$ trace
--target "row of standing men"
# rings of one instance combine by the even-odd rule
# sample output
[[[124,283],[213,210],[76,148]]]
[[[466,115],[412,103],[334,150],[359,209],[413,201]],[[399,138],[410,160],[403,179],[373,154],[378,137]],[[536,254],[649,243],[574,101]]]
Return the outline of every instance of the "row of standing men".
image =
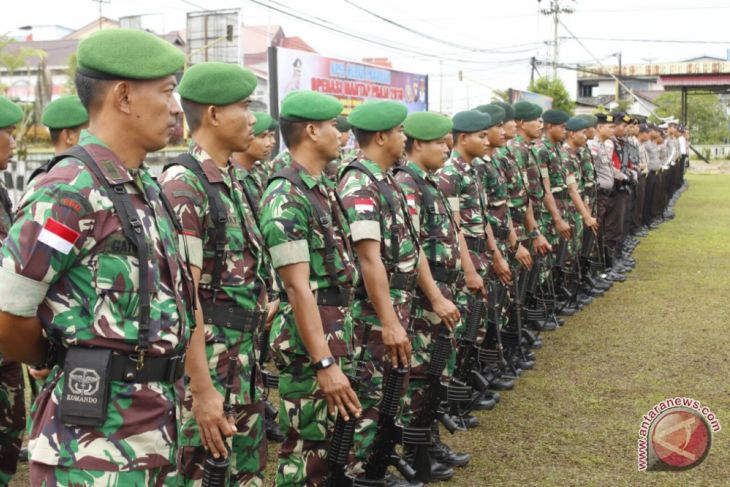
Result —
[[[449,118],[433,113],[410,114],[399,102],[368,102],[355,108],[345,122],[337,99],[314,92],[292,92],[283,101],[277,126],[288,149],[266,164],[277,123],[267,114],[247,110],[256,81],[254,74],[231,64],[203,63],[187,70],[176,89],[192,136],[188,153],[170,162],[156,182],[142,163],[146,153],[166,145],[180,108],[172,93],[182,61],[175,49],[152,35],[119,29],[92,35],[79,46],[76,82],[79,99],[55,104],[46,121],[60,154],[38,173],[12,213],[3,198],[3,243],[0,254],[0,349],[9,393],[20,390],[18,361],[32,364],[44,382],[33,405],[28,431],[32,485],[196,485],[227,477],[232,485],[262,485],[266,454],[266,389],[278,386],[281,445],[276,485],[411,485],[450,478],[470,455],[453,451],[441,440],[438,423],[452,432],[477,426],[474,410],[491,410],[524,370],[533,368],[541,332],[551,330],[624,277],[633,265],[630,253],[643,229],[673,215],[666,208],[681,185],[683,160],[663,154],[655,128],[636,125],[624,114],[577,117],[524,102],[488,104]],[[0,125],[11,154],[18,108],[2,99]],[[343,153],[341,138],[351,127],[359,150]],[[11,452],[20,436],[16,423],[8,428]],[[278,378],[264,369],[269,354],[278,369]],[[639,147],[623,132],[638,130]],[[7,402],[16,414],[21,400]]]

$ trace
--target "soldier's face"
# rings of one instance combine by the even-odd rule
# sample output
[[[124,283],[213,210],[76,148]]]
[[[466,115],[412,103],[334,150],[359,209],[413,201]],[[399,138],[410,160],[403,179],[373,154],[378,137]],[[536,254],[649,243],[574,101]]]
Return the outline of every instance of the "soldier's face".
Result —
[[[443,138],[428,142],[420,141],[420,156],[426,169],[430,171],[434,171],[440,169],[448,158],[449,154],[449,149],[445,137]]]
[[[623,137],[626,133],[626,124],[622,122],[622,123],[615,124],[614,129],[614,136],[619,137]]]
[[[566,136],[565,124],[561,124],[559,125],[552,125],[548,126],[547,132],[552,139],[556,141],[564,141]]]
[[[587,139],[593,139],[595,136],[595,129],[592,127],[585,129]]]
[[[246,99],[229,105],[215,107],[214,119],[209,122],[215,126],[218,141],[228,150],[232,152],[242,152],[246,151],[253,140],[253,126],[255,123],[255,118],[249,108],[250,100]],[[212,109],[208,109],[210,114]]]
[[[341,132],[340,139],[340,146],[344,148],[347,144],[349,140],[349,135],[350,133],[348,129],[347,131],[343,132]]]
[[[173,75],[155,80],[129,82],[128,105],[136,140],[142,145],[147,152],[151,152],[161,149],[167,145],[174,134],[177,126],[178,116],[181,112],[181,108],[173,93],[177,83],[175,77]]]
[[[333,119],[319,123],[314,125],[315,129],[316,143],[320,149],[323,157],[328,161],[335,159],[340,155],[340,133],[336,126],[336,119]]]
[[[463,137],[463,151],[468,155],[475,157],[482,157],[486,154],[489,144],[487,129],[479,132],[465,134]]]
[[[568,136],[573,143],[580,147],[586,144],[587,139],[586,132],[586,128],[578,131],[572,132],[568,132]]]
[[[510,140],[514,138],[516,134],[517,128],[517,122],[514,120],[509,120],[511,121],[504,122],[503,126],[506,140]]]
[[[614,128],[613,124],[609,123],[605,123],[603,124],[599,124],[596,129],[600,137],[604,138],[604,139],[612,137],[614,133]]]
[[[0,171],[7,169],[8,164],[13,155],[16,148],[16,143],[14,137],[15,126],[12,126],[0,129]]]
[[[489,145],[493,147],[504,147],[506,144],[505,131],[502,123],[491,127],[487,131]]]
[[[541,120],[539,119],[528,121],[523,121],[523,129],[528,137],[532,139],[536,139],[540,136],[541,128]]]
[[[405,148],[406,136],[403,130],[403,126],[402,124],[384,133],[384,147],[388,154],[392,156],[394,161],[396,161],[402,157]]]
[[[449,150],[449,151],[453,148],[454,142],[453,135],[452,133],[448,133],[445,138],[445,142]]]
[[[255,160],[265,160],[270,156],[273,145],[272,145],[267,130],[253,138],[246,151],[249,156]]]

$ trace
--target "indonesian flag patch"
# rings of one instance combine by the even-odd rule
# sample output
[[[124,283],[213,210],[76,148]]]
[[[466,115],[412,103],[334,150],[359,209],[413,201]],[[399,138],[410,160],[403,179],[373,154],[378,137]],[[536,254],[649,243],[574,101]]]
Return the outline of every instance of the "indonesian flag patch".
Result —
[[[69,253],[78,239],[80,234],[67,226],[50,217],[45,223],[38,237],[38,241],[65,255]]]
[[[412,216],[417,214],[416,203],[416,199],[414,194],[410,194],[406,196],[407,204],[408,204],[409,212]]]
[[[374,211],[375,207],[375,202],[371,198],[368,197],[364,198],[355,198],[355,210],[358,212],[370,212]]]

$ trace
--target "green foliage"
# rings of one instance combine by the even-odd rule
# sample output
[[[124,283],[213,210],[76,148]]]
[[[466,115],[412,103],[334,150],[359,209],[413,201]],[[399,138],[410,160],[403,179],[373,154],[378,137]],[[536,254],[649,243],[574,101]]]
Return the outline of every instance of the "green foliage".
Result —
[[[510,100],[509,89],[501,90],[496,89],[492,91],[492,100],[490,101],[501,101],[506,103],[510,103]]]
[[[77,58],[76,53],[72,53],[69,57],[67,64],[67,74],[66,89],[69,94],[76,94],[76,88],[74,80],[76,72]]]
[[[562,80],[545,77],[540,77],[530,84],[528,88],[529,91],[551,97],[553,98],[553,108],[563,110],[571,114],[573,114],[575,103],[571,98]]]
[[[692,133],[693,142],[701,144],[715,144],[722,143],[730,137],[728,126],[729,121],[719,96],[715,94],[690,95],[688,97],[688,125]],[[681,92],[667,92],[657,97],[654,103],[658,106],[656,112],[659,117],[672,117],[679,119],[681,115]],[[655,123],[660,122],[654,117],[652,118]]]

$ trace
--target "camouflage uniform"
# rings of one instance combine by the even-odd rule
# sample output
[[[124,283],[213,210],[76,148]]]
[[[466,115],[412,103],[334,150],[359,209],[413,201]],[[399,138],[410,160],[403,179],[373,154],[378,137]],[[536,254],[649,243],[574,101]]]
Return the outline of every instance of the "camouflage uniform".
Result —
[[[0,252],[0,309],[17,316],[38,317],[46,335],[59,345],[106,348],[128,355],[134,353],[139,333],[139,274],[137,257],[123,234],[120,219],[105,188],[79,159],[66,158],[37,182],[34,193],[27,196]],[[66,378],[61,367],[55,366],[33,405],[29,427],[29,454],[31,462],[31,485],[40,485],[45,478],[52,485],[70,484],[81,478],[115,478],[118,484],[133,485],[144,476],[150,485],[173,485],[180,402],[179,391],[174,383],[111,381],[109,389],[106,421],[100,426],[69,426],[60,421],[59,403]],[[182,352],[189,338],[192,316],[190,312],[190,289],[178,248],[178,237],[173,221],[161,203],[159,189],[145,166],[129,171],[115,154],[88,131],[82,131],[80,143],[93,158],[108,182],[123,183],[149,244],[150,332],[146,360]],[[68,246],[41,239],[43,228],[61,228]]]
[[[193,141],[190,147],[191,154],[220,198],[228,218],[225,228],[225,255],[220,276],[220,293],[214,289],[213,277],[216,258],[215,244],[216,224],[206,189],[197,175],[181,165],[171,165],[159,178],[160,183],[182,225],[184,237],[191,252],[191,264],[201,269],[199,295],[205,322],[205,350],[211,379],[215,388],[223,395],[229,357],[238,357],[238,374],[232,392],[237,431],[232,439],[231,458],[231,477],[236,485],[262,486],[266,459],[266,442],[263,430],[263,405],[255,385],[260,384],[255,355],[256,329],[235,329],[213,320],[206,313],[206,308],[246,310],[265,318],[267,307],[263,242],[253,213],[240,182],[245,177],[239,168],[229,163],[225,168],[219,168],[206,152]],[[179,470],[186,486],[200,485],[206,455],[192,409],[193,396],[187,384],[183,406]]]
[[[288,149],[284,149],[272,159],[269,165],[270,168],[269,173],[269,177],[281,170],[287,167],[290,167],[292,162],[292,158],[291,154]]]
[[[512,147],[504,147],[498,149],[493,158],[500,166],[505,180],[505,184],[508,197],[507,203],[510,213],[513,227],[520,242],[525,242],[528,238],[525,225],[525,219],[527,212],[529,200],[526,188],[526,181],[515,154]]]
[[[271,175],[270,161],[256,161],[250,171],[246,171],[248,176],[246,179],[249,179],[256,185],[259,201],[267,184],[268,179]]]
[[[486,227],[488,223],[488,213],[485,190],[475,165],[467,163],[455,149],[450,158],[439,172],[439,187],[447,198],[453,212],[460,214],[460,227],[466,239],[469,249],[469,253],[476,270],[484,280],[487,280],[490,267],[490,259],[487,248]],[[472,293],[466,287],[463,279],[457,283],[456,303],[462,316],[467,316],[469,311],[469,298]],[[458,338],[465,330],[466,320],[462,320],[455,333]]]
[[[436,283],[444,298],[455,301],[456,281],[461,273],[458,232],[451,208],[445,196],[438,187],[438,179],[431,173],[427,173],[416,164],[408,160],[406,166],[421,178],[421,186],[407,171],[397,171],[395,179],[405,193],[410,210],[415,211],[413,222]],[[408,425],[413,415],[422,410],[428,369],[430,364],[432,335],[439,332],[439,328],[444,328],[440,317],[434,313],[431,302],[418,288],[416,292],[417,307],[414,315],[413,326],[412,355],[409,386],[404,407],[403,422]],[[451,363],[455,360],[456,352],[453,348]],[[429,192],[428,196],[422,195],[422,187]]]
[[[261,228],[275,268],[308,261],[310,268],[310,286],[314,293],[329,288],[353,289],[358,277],[348,238],[350,228],[335,198],[334,186],[324,175],[312,176],[294,160],[290,167],[294,169],[310,194],[329,212],[328,219],[331,224],[326,227],[315,224],[317,213],[307,195],[287,179],[275,178],[270,181],[262,200]],[[274,360],[280,371],[279,388],[280,397],[279,420],[285,439],[279,452],[279,464],[276,477],[276,486],[320,485],[327,473],[326,453],[328,445],[328,435],[334,425],[334,418],[328,415],[326,401],[316,379],[316,372],[298,331],[291,306],[285,299],[281,304],[273,323],[270,335],[270,348],[274,354]],[[319,311],[329,349],[346,374],[352,352],[352,320],[348,306],[320,306]],[[326,230],[334,239],[337,248],[327,256]]]
[[[8,485],[11,478],[16,471],[18,456],[22,441],[22,435],[25,424],[25,412],[23,378],[22,368],[19,363],[5,359],[0,353],[0,486]],[[12,224],[12,205],[7,190],[0,180],[0,247]]]
[[[488,156],[474,160],[473,165],[480,177],[486,195],[487,207],[487,217],[493,232],[496,243],[502,254],[506,256],[509,245],[508,239],[512,223],[508,204],[509,196],[502,166],[498,159]]]
[[[573,179],[577,187],[580,194],[583,194],[584,182],[582,172],[581,147],[574,151],[567,143],[563,147],[565,156],[564,163],[566,172],[573,175]],[[573,247],[576,254],[581,252],[583,229],[583,218],[572,201],[570,207],[571,226],[573,230]]]
[[[392,211],[385,196],[374,181],[361,170],[351,169],[341,173],[338,188],[350,225],[353,242],[367,239],[380,241],[381,256],[390,277],[396,272],[411,275],[417,273],[419,248],[413,229],[410,213],[416,209],[409,207],[391,174],[385,172],[374,162],[360,154],[357,159],[382,185],[387,186],[388,196],[393,204]],[[356,427],[354,442],[355,456],[354,473],[359,474],[373,444],[379,419],[377,407],[382,398],[382,386],[391,366],[382,341],[382,326],[370,301],[362,288],[356,297],[353,307],[353,316],[359,355],[365,328],[371,329],[364,359],[366,365],[361,387],[358,396],[362,406],[362,415]],[[414,301],[412,291],[390,288],[390,295],[394,310],[402,326],[411,333],[411,317]]]
[[[574,206],[568,194],[567,185],[576,182],[573,173],[569,170],[565,163],[566,156],[561,146],[550,141],[547,136],[543,136],[536,144],[536,157],[539,163],[541,170],[541,174],[543,178],[549,177],[551,187],[551,191],[554,197],[556,205],[564,220],[571,225],[571,230],[575,233],[574,224],[572,214],[574,210]],[[557,247],[560,238],[553,221],[546,235],[546,237],[552,246]],[[542,170],[546,167],[546,173]]]

